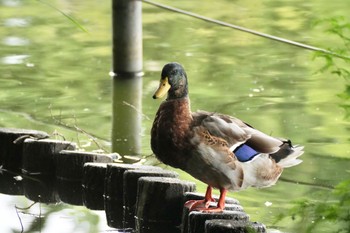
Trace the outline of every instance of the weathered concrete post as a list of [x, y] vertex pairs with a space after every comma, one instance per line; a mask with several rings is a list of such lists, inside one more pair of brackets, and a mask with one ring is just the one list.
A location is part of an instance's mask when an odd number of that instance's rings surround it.
[[113, 112], [112, 135], [112, 150], [122, 155], [131, 155], [140, 154], [141, 146], [141, 119], [142, 73], [142, 2], [138, 0], [112, 0], [113, 50], [113, 65], [111, 75], [113, 79]]

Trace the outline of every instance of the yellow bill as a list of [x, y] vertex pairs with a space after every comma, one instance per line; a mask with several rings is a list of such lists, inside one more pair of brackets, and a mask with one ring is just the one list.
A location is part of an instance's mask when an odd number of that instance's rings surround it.
[[168, 92], [171, 87], [171, 86], [168, 81], [168, 77], [167, 77], [160, 79], [160, 84], [158, 88], [154, 94], [153, 97], [153, 99], [161, 98], [162, 97]]

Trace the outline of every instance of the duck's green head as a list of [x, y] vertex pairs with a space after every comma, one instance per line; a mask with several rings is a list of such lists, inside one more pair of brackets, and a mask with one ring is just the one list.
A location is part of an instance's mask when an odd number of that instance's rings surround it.
[[181, 64], [174, 62], [170, 63], [169, 63], [164, 66], [161, 74], [161, 78], [159, 87], [153, 96], [154, 100], [155, 99], [163, 97], [167, 92], [168, 94], [167, 100], [174, 99], [182, 98], [187, 96], [188, 94], [188, 89], [187, 76], [184, 69]]

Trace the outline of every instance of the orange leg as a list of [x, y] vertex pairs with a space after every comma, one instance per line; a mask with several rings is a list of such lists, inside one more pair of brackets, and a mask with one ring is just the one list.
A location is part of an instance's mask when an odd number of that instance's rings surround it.
[[215, 201], [213, 197], [212, 196], [212, 187], [210, 186], [208, 186], [206, 192], [204, 200], [190, 200], [185, 203], [185, 206], [189, 208], [190, 211], [201, 207], [208, 208], [209, 205], [211, 201]]
[[220, 196], [218, 202], [217, 207], [208, 211], [209, 212], [219, 212], [223, 211], [223, 210], [225, 207], [225, 200], [227, 192], [227, 190], [223, 188], [221, 189], [220, 190]]
[[225, 206], [225, 200], [227, 192], [227, 190], [223, 188], [220, 189], [220, 196], [218, 202], [217, 207], [213, 208], [208, 208], [211, 201], [215, 201], [214, 200], [212, 197], [212, 187], [210, 186], [208, 186], [205, 196], [205, 199], [203, 200], [191, 200], [186, 202], [185, 205], [187, 207], [192, 211], [194, 210], [208, 212], [222, 212]]

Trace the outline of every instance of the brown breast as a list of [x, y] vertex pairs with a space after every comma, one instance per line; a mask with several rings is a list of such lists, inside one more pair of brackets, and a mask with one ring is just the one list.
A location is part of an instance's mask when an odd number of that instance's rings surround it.
[[159, 160], [168, 165], [178, 168], [183, 168], [190, 154], [189, 152], [192, 147], [189, 140], [192, 134], [190, 129], [192, 120], [191, 112], [189, 106], [189, 101], [186, 97], [182, 99], [179, 99], [164, 101], [160, 106], [156, 115], [151, 132], [151, 146], [154, 153]]

